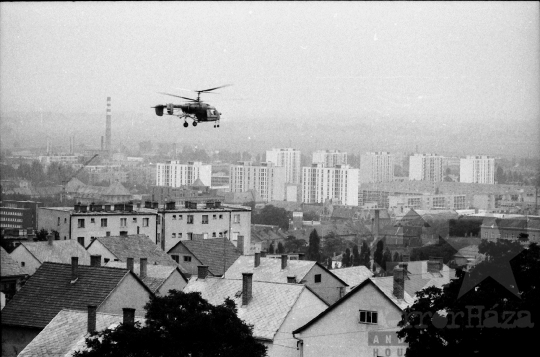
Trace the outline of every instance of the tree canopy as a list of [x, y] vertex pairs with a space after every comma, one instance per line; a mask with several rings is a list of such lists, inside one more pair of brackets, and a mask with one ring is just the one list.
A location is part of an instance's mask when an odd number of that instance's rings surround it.
[[251, 222], [254, 224], [276, 225], [284, 230], [288, 230], [289, 224], [289, 215], [285, 209], [276, 207], [272, 205], [266, 205], [261, 211], [257, 213], [252, 210], [252, 218]]
[[319, 261], [321, 253], [320, 252], [320, 238], [318, 235], [317, 231], [314, 229], [310, 235], [309, 240], [308, 253], [308, 260], [317, 261]]
[[121, 324], [114, 329], [109, 329], [92, 333], [86, 340], [86, 350], [75, 353], [73, 357], [112, 356], [141, 357], [154, 356], [158, 357], [173, 356], [183, 357], [192, 356], [222, 356], [226, 357], [249, 356], [266, 356], [266, 347], [257, 341], [252, 335], [252, 327], [246, 324], [238, 318], [235, 303], [229, 299], [225, 300], [223, 304], [215, 306], [204, 300], [198, 292], [186, 293], [172, 289], [167, 296], [159, 297], [152, 297], [145, 307], [146, 313], [144, 325], [137, 323], [133, 326]]

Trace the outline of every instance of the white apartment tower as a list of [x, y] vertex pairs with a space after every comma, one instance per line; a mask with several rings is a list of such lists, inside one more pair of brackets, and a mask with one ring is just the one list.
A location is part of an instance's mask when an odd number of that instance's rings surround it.
[[359, 183], [386, 182], [394, 180], [394, 172], [395, 156], [387, 152], [368, 152], [362, 155], [361, 154], [360, 169], [360, 176]]
[[212, 172], [211, 165], [207, 165], [200, 162], [188, 162], [187, 164], [183, 164], [175, 160], [164, 163], [157, 163], [156, 186], [162, 186], [179, 187], [193, 184], [198, 178], [202, 181], [204, 185], [209, 186], [211, 185], [211, 176]]
[[495, 160], [493, 157], [485, 156], [472, 156], [470, 155], [465, 158], [460, 158], [460, 182], [473, 183], [494, 184], [495, 166]]
[[443, 157], [439, 155], [435, 154], [417, 154], [410, 156], [409, 165], [409, 180], [434, 181], [438, 182], [443, 181], [444, 174], [443, 169]]
[[338, 150], [321, 150], [313, 152], [312, 157], [312, 164], [322, 164], [326, 167], [334, 167], [337, 165], [347, 165], [347, 152], [341, 152]]
[[302, 167], [302, 201], [305, 203], [324, 203], [326, 199], [333, 198], [340, 200], [345, 205], [354, 206], [358, 206], [358, 180], [359, 170], [351, 168], [349, 165], [338, 165], [332, 168], [325, 167], [321, 164], [312, 164], [312, 167]]
[[275, 201], [283, 201], [285, 198], [286, 168], [275, 166], [274, 163], [264, 162], [259, 165], [254, 165], [250, 162], [240, 162], [236, 165], [231, 165], [229, 170], [230, 180], [230, 192], [244, 192], [251, 189], [257, 191], [265, 202]]
[[266, 151], [266, 161], [272, 163], [277, 166], [285, 167], [286, 171], [286, 183], [300, 184], [301, 166], [301, 153], [299, 150], [291, 148], [275, 148]]

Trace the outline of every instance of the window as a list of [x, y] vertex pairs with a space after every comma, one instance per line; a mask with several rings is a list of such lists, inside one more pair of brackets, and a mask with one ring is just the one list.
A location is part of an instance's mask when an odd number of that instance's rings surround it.
[[128, 232], [126, 231], [120, 231], [119, 234], [121, 236], [127, 236], [128, 234]]
[[235, 214], [234, 217], [234, 223], [240, 223], [240, 214]]
[[149, 225], [149, 218], [143, 218], [143, 227], [148, 227]]
[[64, 221], [64, 223], [67, 223], [67, 218], [65, 218]]
[[221, 213], [219, 216], [219, 219], [223, 219], [223, 215]]
[[377, 324], [377, 317], [378, 313], [373, 311], [370, 311], [360, 310], [360, 323], [375, 324]]
[[108, 258], [104, 258], [104, 260], [105, 264], [109, 262], [111, 260]]
[[107, 220], [108, 219], [105, 218], [101, 219], [101, 227], [107, 227]]
[[95, 223], [95, 219], [93, 218], [91, 218], [91, 223]]
[[187, 215], [187, 223], [189, 224], [193, 224], [194, 216], [192, 215]]
[[136, 223], [137, 222], [137, 218], [133, 218], [133, 223]]
[[223, 233], [221, 232], [219, 232], [219, 237], [222, 238], [223, 237]]
[[316, 283], [320, 283], [321, 281], [321, 274], [316, 274], [314, 277], [314, 282]]
[[106, 236], [110, 236], [110, 231], [108, 231], [107, 233], [106, 231]]
[[126, 227], [127, 225], [127, 218], [120, 218], [120, 226], [122, 227]]
[[179, 263], [179, 256], [174, 254], [172, 255], [171, 256], [176, 263]]
[[173, 215], [172, 218], [172, 220], [176, 220], [176, 215]]
[[209, 220], [208, 219], [208, 215], [203, 215], [202, 218], [202, 224], [208, 224]]
[[193, 235], [194, 234], [190, 232], [188, 233], [187, 234], [187, 238], [188, 240], [192, 240]]
[[184, 256], [183, 258], [184, 262], [190, 262], [192, 261], [192, 257], [190, 256]]
[[182, 239], [180, 238], [182, 238], [182, 233], [178, 233], [178, 238]]
[[[58, 217], [57, 225], [60, 226], [60, 217]], [[79, 228], [81, 228], [80, 225]]]
[[216, 232], [213, 232], [212, 235], [213, 238], [217, 237], [216, 236]]
[[21, 267], [25, 267], [25, 262], [21, 262]]
[[83, 219], [78, 219], [78, 228], [84, 228], [85, 226], [85, 220]]
[[84, 237], [78, 237], [77, 239], [78, 243], [82, 245], [83, 247], [85, 246], [84, 241]]
[[172, 233], [172, 238], [176, 238], [176, 233]]
[[182, 220], [183, 219], [183, 215], [179, 215], [178, 218], [178, 220]]
[[214, 214], [213, 216], [213, 220], [216, 220], [217, 219], [217, 215]]

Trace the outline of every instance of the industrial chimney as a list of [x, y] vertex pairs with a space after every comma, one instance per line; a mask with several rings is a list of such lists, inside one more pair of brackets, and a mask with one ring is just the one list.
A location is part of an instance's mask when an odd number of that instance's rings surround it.
[[107, 97], [106, 121], [106, 139], [105, 146], [106, 144], [105, 150], [109, 153], [107, 154], [111, 154], [111, 97]]

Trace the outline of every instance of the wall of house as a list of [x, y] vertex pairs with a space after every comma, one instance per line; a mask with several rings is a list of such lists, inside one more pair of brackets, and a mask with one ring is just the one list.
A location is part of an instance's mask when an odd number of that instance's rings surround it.
[[187, 283], [179, 272], [175, 270], [163, 284], [156, 292], [156, 295], [161, 296], [163, 296], [168, 295], [169, 291], [170, 290], [174, 289], [180, 291], [184, 290], [183, 289], [187, 284]]
[[[198, 266], [203, 264], [182, 245], [178, 245], [173, 249], [167, 253], [172, 256], [174, 255], [178, 255], [178, 262], [189, 274], [193, 275], [197, 275]], [[183, 257], [191, 257], [191, 261], [185, 261]]]
[[37, 336], [42, 329], [32, 328], [26, 328], [2, 325], [2, 352], [1, 356], [6, 357], [15, 357]]
[[151, 294], [132, 274], [128, 274], [124, 278], [112, 293], [105, 301], [105, 302], [98, 307], [98, 312], [112, 313], [117, 314], [123, 314], [123, 308], [132, 308], [136, 309], [135, 314], [138, 316], [144, 316], [145, 314], [144, 306], [149, 301]]
[[[407, 346], [385, 345], [385, 339], [379, 339], [380, 345], [370, 345], [368, 341], [369, 332], [391, 334], [394, 341], [396, 336], [394, 332], [398, 330], [397, 324], [401, 317], [401, 311], [372, 284], [368, 283], [362, 289], [357, 291], [349, 298], [333, 309], [330, 313], [296, 336], [303, 340], [303, 357], [336, 356], [344, 357], [349, 356], [403, 356]], [[378, 311], [378, 324], [359, 323], [359, 310]]]
[[59, 232], [59, 239], [62, 240], [70, 239], [69, 221], [70, 217], [70, 212], [56, 209], [52, 208], [38, 208], [37, 221], [38, 230], [44, 229], [50, 232], [53, 230]]
[[111, 261], [117, 261], [117, 260], [116, 256], [115, 256], [97, 240], [96, 240], [89, 246], [88, 246], [87, 250], [90, 255], [100, 255], [101, 257], [101, 264], [104, 265], [108, 262]]
[[27, 274], [32, 275], [41, 265], [41, 263], [21, 244], [12, 251], [10, 255], [19, 265], [23, 271]]
[[[333, 304], [342, 297], [341, 288], [345, 289], [345, 285], [338, 280], [320, 267], [321, 266], [314, 265], [313, 267], [304, 278], [306, 281], [305, 285], [309, 286], [313, 290], [322, 298], [329, 304]], [[315, 283], [315, 275], [321, 274], [321, 283]]]

